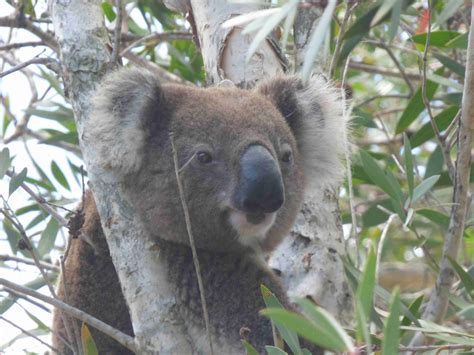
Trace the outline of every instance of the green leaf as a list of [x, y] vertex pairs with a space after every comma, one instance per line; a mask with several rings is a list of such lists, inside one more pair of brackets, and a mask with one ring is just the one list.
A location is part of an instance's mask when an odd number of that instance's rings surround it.
[[51, 86], [60, 96], [64, 97], [65, 95], [63, 89], [62, 89], [60, 81], [56, 78], [40, 68], [40, 70], [42, 77], [48, 81]]
[[102, 9], [103, 12], [109, 22], [113, 22], [115, 20], [116, 16], [115, 12], [112, 5], [111, 4], [107, 2], [103, 2], [101, 5]]
[[376, 4], [375, 6], [365, 12], [365, 14], [361, 16], [355, 21], [353, 25], [350, 26], [342, 38], [346, 40], [352, 37], [362, 35], [362, 36], [366, 35], [369, 31], [371, 27], [372, 20], [380, 8], [380, 4]]
[[3, 222], [3, 230], [7, 236], [7, 239], [13, 254], [16, 254], [18, 251], [18, 243], [21, 238], [20, 234], [8, 219], [4, 219]]
[[399, 289], [397, 288], [393, 291], [389, 314], [384, 332], [384, 336], [382, 344], [382, 355], [395, 355], [399, 353], [398, 349], [399, 345], [400, 335], [400, 298]]
[[465, 74], [465, 66], [447, 56], [440, 54], [436, 53], [432, 55], [442, 64], [453, 72], [460, 76], [460, 77], [464, 78]]
[[18, 174], [13, 176], [10, 181], [9, 188], [9, 195], [12, 195], [15, 191], [25, 180], [27, 175], [27, 168], [25, 168]]
[[267, 350], [267, 355], [289, 355], [286, 352], [279, 348], [274, 346], [265, 346], [266, 352]]
[[278, 323], [295, 332], [312, 343], [316, 344], [330, 350], [341, 352], [346, 350], [345, 344], [338, 340], [331, 337], [331, 333], [310, 321], [301, 315], [282, 309], [269, 308], [260, 311], [261, 314], [269, 318], [276, 323]]
[[389, 177], [385, 174], [383, 170], [379, 167], [375, 160], [365, 151], [361, 149], [360, 154], [364, 171], [368, 175], [372, 182], [378, 186], [391, 197], [396, 201], [393, 207], [397, 208], [397, 212], [403, 215], [403, 211], [400, 211], [400, 207], [403, 203], [400, 197], [403, 197], [398, 183], [394, 184], [393, 174]]
[[[447, 43], [461, 35], [459, 32], [449, 31], [445, 31], [432, 31], [430, 34], [430, 45], [437, 47], [446, 47]], [[426, 42], [427, 33], [415, 34], [417, 35], [412, 36], [412, 41], [415, 43], [420, 44], [424, 46]]]
[[[434, 120], [440, 132], [444, 131], [449, 125], [456, 116], [459, 110], [459, 106], [451, 106], [444, 110], [434, 117]], [[410, 139], [411, 146], [414, 148], [419, 146], [435, 136], [434, 130], [433, 130], [431, 122], [428, 122], [420, 128]]]
[[396, 0], [391, 12], [391, 17], [390, 21], [389, 30], [387, 31], [388, 41], [392, 42], [397, 33], [398, 28], [400, 23], [400, 17], [402, 10], [404, 0]]
[[450, 217], [444, 214], [434, 210], [428, 209], [420, 209], [416, 211], [417, 214], [422, 216], [439, 225], [447, 229], [449, 225]]
[[395, 4], [397, 0], [385, 0], [387, 1], [383, 1], [373, 18], [370, 24], [371, 27], [376, 25], [378, 23], [390, 12], [392, 8]]
[[320, 48], [325, 38], [327, 33], [331, 26], [331, 22], [332, 18], [337, 2], [336, 0], [329, 0], [326, 6], [322, 15], [319, 19], [316, 28], [314, 28], [310, 38], [308, 48], [304, 56], [304, 61], [301, 73], [303, 80], [308, 81], [311, 71], [314, 67], [314, 63], [320, 51]]
[[468, 32], [466, 32], [451, 40], [446, 43], [446, 47], [448, 48], [467, 49], [468, 43]]
[[59, 230], [59, 225], [56, 219], [51, 218], [45, 228], [41, 235], [37, 250], [41, 258], [48, 253], [53, 249], [57, 234]]
[[448, 257], [449, 260], [454, 269], [458, 275], [462, 283], [469, 294], [474, 295], [474, 279], [452, 258]]
[[435, 150], [433, 152], [428, 160], [425, 171], [424, 178], [427, 179], [428, 177], [441, 174], [443, 168], [444, 162], [444, 157], [440, 146], [437, 146]]
[[[419, 115], [425, 108], [423, 101], [422, 88], [420, 87], [415, 94], [410, 100], [407, 105], [400, 118], [396, 128], [396, 134], [402, 133], [405, 129], [409, 127], [412, 122], [416, 120]], [[433, 98], [435, 93], [439, 86], [440, 85], [430, 80], [426, 80], [426, 95], [429, 101]]]
[[372, 345], [371, 338], [369, 330], [370, 321], [369, 321], [364, 313], [363, 307], [359, 299], [356, 299], [356, 305], [355, 309], [356, 317], [356, 335], [358, 343], [364, 343], [365, 341], [366, 348], [371, 349]]
[[259, 354], [255, 348], [247, 341], [246, 340], [242, 340], [242, 345], [243, 343], [247, 355], [259, 355]]
[[[414, 316], [418, 318], [420, 316], [419, 311], [424, 299], [424, 295], [421, 295], [415, 299], [409, 306], [409, 310]], [[412, 322], [409, 317], [405, 315], [402, 320], [401, 323], [402, 326], [407, 326], [411, 324]]]
[[414, 204], [430, 190], [436, 183], [439, 179], [441, 175], [434, 175], [424, 180], [415, 188], [413, 193], [412, 204]]
[[376, 256], [375, 251], [373, 246], [371, 246], [368, 253], [365, 264], [356, 293], [356, 297], [362, 307], [363, 313], [366, 319], [370, 319], [370, 317], [372, 310], [374, 290], [375, 286], [376, 266]]
[[404, 149], [405, 167], [408, 184], [410, 197], [411, 199], [413, 195], [414, 183], [413, 162], [413, 157], [412, 157], [410, 141], [409, 142], [408, 138], [404, 132], [403, 136], [404, 144]]
[[47, 218], [48, 215], [42, 211], [40, 211], [40, 213], [31, 221], [28, 224], [25, 228], [25, 230], [28, 230], [34, 227], [40, 223]]
[[332, 315], [322, 308], [315, 305], [307, 299], [301, 299], [296, 301], [296, 302], [301, 308], [303, 312], [308, 318], [311, 321], [315, 324], [324, 329], [329, 333], [331, 338], [345, 346], [347, 352], [354, 352], [354, 345], [351, 339], [344, 329]]
[[53, 160], [51, 164], [51, 168], [53, 175], [60, 184], [65, 188], [69, 190], [70, 190], [70, 187], [68, 182], [63, 173], [60, 169], [56, 162]]
[[[298, 337], [296, 333], [289, 330], [285, 327], [280, 325], [281, 324], [276, 324], [276, 326], [283, 339], [288, 345], [294, 354], [301, 354], [301, 349]], [[260, 287], [261, 291], [265, 304], [267, 308], [279, 308], [284, 309], [283, 305], [279, 301], [275, 295], [263, 284]]]
[[56, 111], [51, 111], [33, 108], [28, 108], [30, 109], [25, 110], [25, 112], [37, 117], [53, 120], [61, 123], [61, 122], [73, 120], [73, 115], [69, 112], [65, 112], [64, 110], [60, 109], [54, 110]]
[[4, 177], [10, 166], [10, 155], [9, 150], [8, 148], [4, 148], [0, 153], [0, 179], [2, 179]]
[[81, 338], [84, 355], [97, 355], [99, 354], [94, 340], [90, 332], [90, 331], [85, 323], [82, 323], [81, 330]]

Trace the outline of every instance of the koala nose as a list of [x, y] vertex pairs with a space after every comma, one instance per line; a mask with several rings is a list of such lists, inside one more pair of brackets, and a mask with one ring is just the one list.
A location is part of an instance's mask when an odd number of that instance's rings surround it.
[[284, 188], [282, 178], [278, 164], [268, 150], [264, 147], [260, 145], [251, 145], [244, 153], [241, 158], [240, 163], [239, 184], [234, 196], [234, 202], [237, 208], [246, 213], [271, 213], [277, 211], [282, 205], [284, 201]]

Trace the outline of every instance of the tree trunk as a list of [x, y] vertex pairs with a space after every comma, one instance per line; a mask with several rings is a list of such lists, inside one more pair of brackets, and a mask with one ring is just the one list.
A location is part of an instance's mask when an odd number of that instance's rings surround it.
[[170, 292], [156, 245], [149, 238], [136, 213], [127, 201], [121, 184], [110, 172], [98, 169], [95, 160], [99, 157], [94, 144], [85, 145], [83, 141], [83, 128], [90, 115], [90, 99], [98, 83], [109, 67], [110, 53], [107, 47], [108, 40], [100, 0], [73, 0], [66, 2], [58, 0], [50, 0], [50, 11], [57, 39], [60, 46], [62, 68], [65, 86], [74, 111], [81, 147], [88, 171], [97, 206], [112, 258], [122, 286], [122, 290], [130, 310], [138, 353], [146, 353], [146, 349], [153, 349], [153, 352], [181, 354], [191, 353], [191, 348], [186, 338], [182, 321], [178, 320], [173, 311], [174, 295]]

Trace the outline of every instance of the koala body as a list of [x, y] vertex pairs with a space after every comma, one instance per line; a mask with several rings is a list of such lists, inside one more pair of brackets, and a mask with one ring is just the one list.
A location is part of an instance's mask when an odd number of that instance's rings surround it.
[[[123, 182], [128, 200], [142, 220], [150, 236], [158, 243], [161, 257], [168, 269], [168, 279], [175, 293], [177, 308], [197, 354], [205, 340], [205, 330], [197, 280], [176, 179], [170, 135], [171, 131], [178, 158], [185, 199], [187, 203], [204, 284], [213, 341], [219, 353], [244, 353], [241, 343], [242, 331], [259, 352], [274, 342], [270, 322], [257, 313], [265, 307], [260, 291], [261, 283], [271, 289], [285, 306], [292, 308], [279, 282], [263, 261], [262, 253], [272, 250], [290, 230], [298, 213], [305, 187], [312, 180], [321, 185], [333, 183], [342, 176], [341, 158], [346, 146], [345, 124], [338, 94], [319, 78], [314, 78], [306, 87], [297, 77], [278, 77], [259, 85], [252, 92], [235, 88], [213, 88], [201, 89], [169, 84], [161, 84], [153, 74], [135, 69], [123, 69], [107, 77], [97, 92], [92, 115], [84, 130], [85, 143], [93, 140], [99, 152], [96, 168], [111, 170]], [[66, 276], [70, 303], [128, 333], [134, 334], [100, 225], [92, 196], [87, 197], [85, 207], [84, 240], [75, 240], [66, 265]], [[101, 353], [125, 353], [118, 344], [97, 332], [92, 332]], [[58, 311], [55, 316], [55, 330], [64, 333]], [[68, 352], [56, 336], [53, 344], [64, 351]], [[321, 349], [314, 347], [312, 351], [316, 353]]]

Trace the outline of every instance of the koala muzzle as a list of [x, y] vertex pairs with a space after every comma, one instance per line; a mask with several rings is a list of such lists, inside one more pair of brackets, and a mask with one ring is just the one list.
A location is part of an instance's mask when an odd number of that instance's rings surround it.
[[241, 211], [249, 214], [258, 215], [265, 213], [271, 213], [276, 211], [284, 204], [284, 188], [281, 173], [278, 164], [268, 150], [264, 147], [260, 145], [251, 145], [244, 153], [241, 158], [240, 163], [239, 183], [234, 196], [234, 202], [237, 208]]

